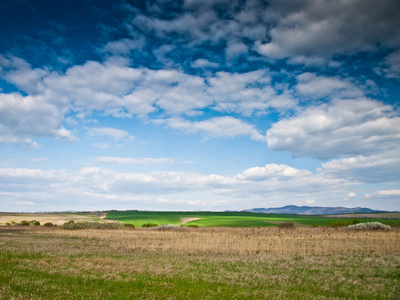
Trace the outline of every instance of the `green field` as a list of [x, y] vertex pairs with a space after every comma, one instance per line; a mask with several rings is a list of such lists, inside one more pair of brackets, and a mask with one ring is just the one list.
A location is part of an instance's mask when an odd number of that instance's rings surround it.
[[[192, 225], [197, 225], [200, 227], [257, 227], [276, 226], [282, 222], [292, 222], [297, 226], [310, 226], [314, 225], [325, 226], [329, 225], [332, 221], [348, 221], [348, 218], [332, 218], [317, 216], [309, 216], [270, 214], [243, 212], [166, 212], [144, 211], [115, 211], [107, 214], [105, 219], [115, 220], [132, 224], [138, 227], [147, 223], [151, 223], [159, 225], [170, 224], [181, 225], [185, 226]], [[356, 218], [354, 219], [359, 219], [363, 222], [380, 222], [392, 226], [398, 226], [400, 223], [399, 219]], [[187, 222], [181, 222], [186, 218], [198, 219]]]

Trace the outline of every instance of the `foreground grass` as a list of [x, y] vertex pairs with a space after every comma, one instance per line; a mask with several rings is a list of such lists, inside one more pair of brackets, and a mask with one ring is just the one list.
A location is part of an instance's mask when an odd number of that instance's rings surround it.
[[47, 229], [41, 228], [1, 227], [0, 232], [0, 299], [127, 299], [131, 298], [152, 299], [263, 299], [271, 298], [292, 299], [392, 299], [399, 292], [400, 266], [400, 231], [382, 232], [350, 232], [343, 230], [313, 229], [279, 230], [275, 228], [245, 229], [196, 229], [165, 232], [145, 229], [108, 231], [96, 230], [69, 231], [58, 228]]
[[[247, 212], [173, 212], [139, 211], [115, 211], [107, 214], [105, 218], [132, 224], [138, 227], [147, 223], [151, 223], [159, 225], [168, 224], [181, 224], [183, 218], [195, 218], [196, 220], [183, 224], [186, 225], [197, 225], [201, 227], [262, 227], [275, 226], [281, 222], [292, 222], [299, 226], [310, 226], [314, 225], [325, 226], [329, 225], [332, 221], [348, 221], [347, 217], [339, 218], [331, 218], [319, 216], [292, 215], [278, 214], [251, 213]], [[381, 222], [385, 224], [393, 226], [400, 225], [400, 219], [368, 218], [363, 215], [353, 218], [359, 219], [363, 222]]]

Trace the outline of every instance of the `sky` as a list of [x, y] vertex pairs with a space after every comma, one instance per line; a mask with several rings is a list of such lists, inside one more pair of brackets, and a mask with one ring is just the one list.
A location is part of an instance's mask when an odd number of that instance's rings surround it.
[[362, 207], [383, 210], [400, 210], [400, 0], [249, 0], [177, 0], [141, 1], [115, 0], [2, 0], [0, 6], [0, 211], [19, 212], [109, 210], [219, 211], [290, 205]]

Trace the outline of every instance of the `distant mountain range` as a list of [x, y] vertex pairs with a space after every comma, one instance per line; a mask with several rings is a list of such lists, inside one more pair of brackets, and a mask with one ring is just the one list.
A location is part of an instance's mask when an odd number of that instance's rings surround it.
[[387, 211], [382, 211], [361, 207], [350, 208], [342, 207], [321, 207], [301, 206], [290, 205], [281, 207], [273, 208], [256, 208], [243, 210], [243, 212], [265, 213], [284, 214], [289, 214], [312, 215], [320, 215], [337, 214], [360, 213], [379, 213]]

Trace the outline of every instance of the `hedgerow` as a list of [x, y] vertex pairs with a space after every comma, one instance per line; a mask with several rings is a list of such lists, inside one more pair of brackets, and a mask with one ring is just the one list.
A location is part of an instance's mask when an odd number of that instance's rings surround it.
[[98, 222], [76, 222], [70, 221], [65, 223], [64, 222], [63, 228], [68, 229], [74, 230], [79, 229], [118, 229], [124, 227], [123, 223], [119, 222], [102, 223]]

